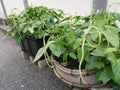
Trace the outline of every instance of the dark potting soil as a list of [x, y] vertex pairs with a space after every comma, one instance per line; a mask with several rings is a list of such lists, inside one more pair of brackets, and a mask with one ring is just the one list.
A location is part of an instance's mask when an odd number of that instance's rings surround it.
[[66, 66], [66, 67], [70, 69], [79, 69], [79, 62], [77, 60], [69, 59], [67, 63], [69, 64]]
[[[63, 61], [63, 59], [61, 58], [57, 58], [55, 55], [55, 60], [61, 64], [62, 62], [66, 62], [67, 64], [67, 66], [65, 66], [66, 68], [73, 69], [79, 69], [79, 64], [78, 60], [70, 58], [69, 56], [67, 60], [68, 61]], [[82, 69], [85, 68], [85, 61], [82, 65]], [[62, 64], [62, 66], [63, 66], [63, 65]]]

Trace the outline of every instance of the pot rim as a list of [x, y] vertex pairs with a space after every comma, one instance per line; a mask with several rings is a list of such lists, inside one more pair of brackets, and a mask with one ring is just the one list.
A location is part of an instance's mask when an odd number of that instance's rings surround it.
[[[61, 65], [55, 60], [53, 60], [54, 69], [56, 67], [60, 69], [62, 71], [69, 74], [72, 74], [75, 73], [73, 74], [79, 76], [80, 74], [80, 70], [78, 69], [70, 69], [65, 67]], [[91, 74], [95, 74], [96, 73], [96, 69], [89, 69], [91, 70], [82, 69], [82, 75], [85, 76]]]

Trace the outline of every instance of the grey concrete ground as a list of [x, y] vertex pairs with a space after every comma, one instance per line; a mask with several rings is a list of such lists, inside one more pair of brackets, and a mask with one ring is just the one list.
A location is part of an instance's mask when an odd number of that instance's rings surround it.
[[23, 59], [20, 54], [21, 49], [20, 48], [15, 42], [13, 38], [8, 37], [4, 39], [1, 39], [4, 35], [2, 31], [1, 33], [1, 29], [0, 31], [0, 90], [70, 90], [67, 85], [58, 79], [54, 74], [52, 70], [53, 69], [47, 68], [40, 70], [37, 66], [33, 64], [28, 60]]

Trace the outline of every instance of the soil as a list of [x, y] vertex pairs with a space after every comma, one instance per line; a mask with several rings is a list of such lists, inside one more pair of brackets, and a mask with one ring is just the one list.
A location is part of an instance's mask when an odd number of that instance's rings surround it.
[[[78, 60], [70, 58], [69, 56], [66, 62], [67, 64], [67, 66], [65, 66], [66, 68], [73, 69], [79, 69], [79, 64]], [[62, 58], [55, 57], [55, 60], [59, 62], [60, 63], [65, 62], [65, 60], [64, 62]], [[85, 68], [85, 63], [83, 63], [82, 68], [82, 69]], [[63, 65], [62, 64], [62, 66], [63, 66]]]

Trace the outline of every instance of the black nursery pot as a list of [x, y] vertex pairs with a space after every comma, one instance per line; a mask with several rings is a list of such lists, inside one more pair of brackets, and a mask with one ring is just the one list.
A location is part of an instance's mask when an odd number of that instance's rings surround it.
[[[32, 55], [33, 56], [35, 56], [40, 48], [43, 47], [43, 38], [41, 39], [28, 38], [30, 37], [23, 39], [21, 42], [21, 46], [22, 50]], [[47, 50], [49, 55], [51, 54], [50, 50]], [[43, 56], [39, 59], [43, 59], [46, 57]], [[48, 39], [48, 37], [46, 37], [45, 41], [49, 40]]]
[[31, 53], [34, 57], [36, 55], [40, 47], [41, 48], [43, 45], [43, 40], [42, 39], [38, 39], [28, 38], [28, 41], [31, 49]]
[[23, 38], [25, 39], [22, 39], [20, 44], [22, 51], [24, 51], [30, 54], [31, 54], [31, 50], [28, 39], [27, 38]]

